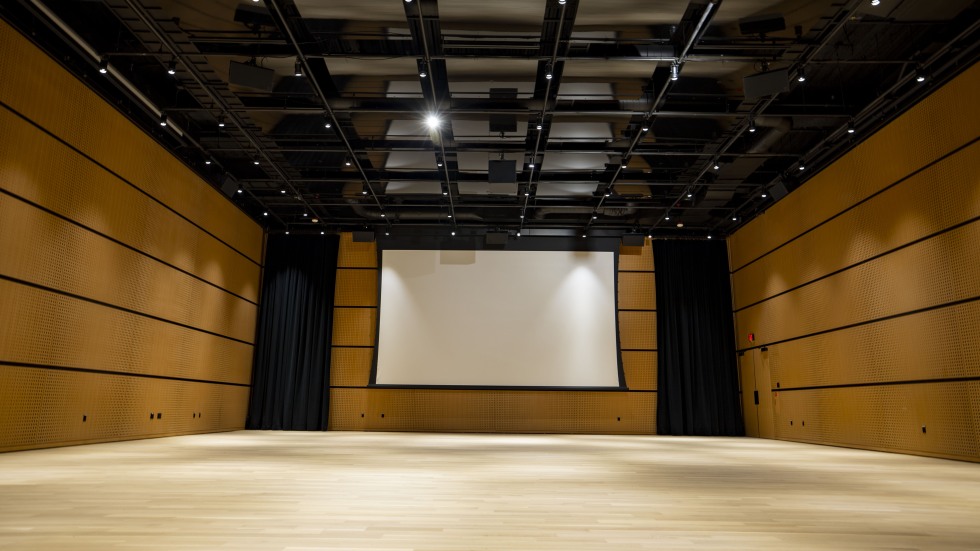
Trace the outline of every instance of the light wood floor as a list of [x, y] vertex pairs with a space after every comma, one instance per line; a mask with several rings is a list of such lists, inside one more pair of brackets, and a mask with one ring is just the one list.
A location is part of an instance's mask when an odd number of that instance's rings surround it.
[[534, 550], [619, 549], [980, 549], [980, 464], [754, 439], [733, 439], [607, 436], [235, 432], [0, 454], [0, 549], [209, 549]]

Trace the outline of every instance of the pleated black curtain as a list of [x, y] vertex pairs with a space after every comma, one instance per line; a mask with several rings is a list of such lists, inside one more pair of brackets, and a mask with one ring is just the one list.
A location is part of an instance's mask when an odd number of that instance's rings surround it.
[[744, 435], [744, 427], [740, 406], [732, 305], [726, 243], [722, 241], [658, 241], [653, 242], [654, 261], [656, 270], [658, 381], [657, 429], [659, 434], [729, 436]]
[[247, 428], [271, 430], [326, 430], [328, 417], [330, 349], [335, 280], [339, 236], [298, 236], [276, 235], [268, 238], [253, 365], [252, 385]]

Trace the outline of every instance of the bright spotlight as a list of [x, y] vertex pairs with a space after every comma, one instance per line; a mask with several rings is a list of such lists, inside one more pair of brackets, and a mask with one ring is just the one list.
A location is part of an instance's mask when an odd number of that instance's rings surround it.
[[435, 129], [440, 127], [442, 121], [440, 117], [436, 114], [432, 114], [427, 116], [426, 121], [426, 125], [431, 129]]

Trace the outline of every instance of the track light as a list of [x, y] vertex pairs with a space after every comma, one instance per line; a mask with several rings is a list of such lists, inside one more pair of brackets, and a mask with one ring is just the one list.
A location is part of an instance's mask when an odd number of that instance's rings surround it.
[[239, 185], [237, 190], [237, 194], [243, 194], [244, 192], [243, 186]]
[[456, 234], [456, 232], [455, 231], [451, 231], [451, 236], [455, 236]]
[[280, 191], [281, 194], [286, 194], [286, 190], [283, 188], [281, 188]]
[[304, 212], [303, 215], [304, 219], [306, 217], [308, 217], [308, 213], [306, 212]]
[[648, 132], [650, 128], [649, 128], [648, 124], [644, 124], [641, 128], [642, 132]]
[[386, 218], [386, 215], [383, 211], [380, 215], [381, 218]]
[[268, 216], [268, 212], [266, 211], [265, 211], [261, 214], [264, 216]]
[[351, 166], [352, 163], [350, 157], [346, 157], [344, 162], [345, 166]]
[[805, 169], [805, 164], [803, 160], [801, 159], [799, 162], [798, 166], [798, 170], [800, 171], [804, 171]]
[[176, 73], [176, 60], [172, 58], [170, 59], [168, 66], [167, 73], [170, 75], [175, 75]]
[[541, 123], [538, 123], [536, 126], [536, 130], [542, 130], [543, 127]]
[[99, 73], [104, 74], [108, 73], [108, 68], [109, 62], [108, 57], [103, 56], [100, 60], [98, 67]]
[[581, 236], [582, 238], [586, 238], [587, 236], [586, 232], [585, 234], [584, 232]]
[[419, 59], [418, 64], [418, 74], [420, 78], [425, 78], [428, 76], [427, 65], [425, 61]]
[[221, 128], [225, 127], [225, 119], [224, 115], [219, 115], [217, 121], [217, 125], [220, 129]]
[[709, 234], [707, 237], [708, 240], [711, 240], [712, 239], [712, 235]]
[[443, 167], [443, 163], [444, 164], [442, 160], [437, 160], [437, 167]]
[[324, 115], [324, 127], [329, 130], [332, 126], [332, 122], [329, 117], [328, 115]]
[[719, 171], [721, 167], [719, 163], [716, 161], [713, 165], [713, 169], [717, 171], [718, 169]]
[[532, 162], [528, 164], [530, 169], [534, 169], [535, 168], [535, 164], [536, 163]]
[[565, 5], [567, 0], [558, 0], [558, 4], [561, 5]]
[[799, 82], [804, 82], [806, 79], [805, 71], [803, 67], [801, 67], [798, 73], [797, 80]]
[[676, 62], [672, 62], [670, 72], [670, 81], [677, 81], [679, 77], [679, 67]]
[[880, 5], [880, 0], [871, 0], [871, 6], [876, 6]]
[[390, 236], [390, 232], [389, 231], [385, 231], [385, 236]]
[[748, 130], [751, 134], [752, 133], [756, 132], [757, 129], [753, 119], [752, 121], [750, 118], [749, 123]]
[[856, 132], [856, 129], [852, 120], [848, 124], [847, 129], [847, 133], [852, 134]]
[[686, 197], [688, 198], [692, 198], [693, 196], [693, 194], [689, 191], [688, 193], [687, 191]]
[[553, 77], [553, 67], [551, 63], [549, 62], [546, 66], [545, 77], [547, 80], [551, 80]]
[[159, 120], [159, 125], [165, 128], [168, 124], [168, 117], [165, 113], [161, 113]]
[[314, 218], [311, 219], [311, 223], [313, 223], [315, 224], [319, 222], [319, 219], [314, 217]]
[[448, 191], [443, 191], [443, 196], [448, 196]]
[[761, 195], [761, 199], [762, 198], [764, 199], [768, 197], [768, 194], [765, 192], [764, 191]]
[[924, 83], [927, 79], [927, 75], [924, 70], [920, 68], [916, 70], [916, 81], [920, 83]]
[[521, 233], [522, 232], [518, 231], [517, 230], [516, 237], [521, 237]]
[[669, 221], [671, 218], [669, 214], [665, 215], [665, 221]]
[[303, 68], [302, 65], [299, 60], [297, 60], [294, 65], [294, 76], [296, 77], [300, 77], [304, 76]]
[[440, 117], [436, 114], [431, 114], [426, 117], [426, 125], [431, 129], [436, 129], [440, 127], [442, 122]]
[[211, 165], [212, 163], [211, 159], [206, 159], [205, 161], [205, 165]]

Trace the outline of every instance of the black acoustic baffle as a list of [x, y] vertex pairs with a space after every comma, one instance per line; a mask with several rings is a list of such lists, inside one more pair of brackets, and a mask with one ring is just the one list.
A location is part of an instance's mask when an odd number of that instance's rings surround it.
[[335, 280], [339, 242], [339, 236], [305, 236], [273, 235], [268, 239], [253, 365], [252, 387], [247, 424], [248, 429], [281, 430], [326, 430], [328, 421], [330, 349]]

